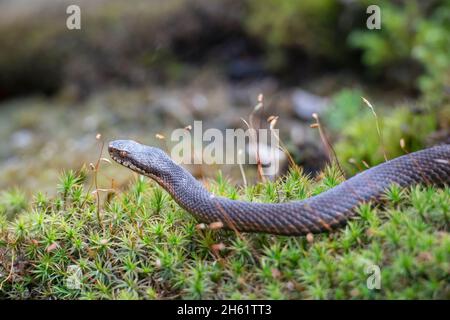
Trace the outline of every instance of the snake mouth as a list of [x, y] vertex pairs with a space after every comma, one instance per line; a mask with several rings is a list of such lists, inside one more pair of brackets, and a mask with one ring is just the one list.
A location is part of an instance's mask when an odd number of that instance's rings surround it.
[[111, 154], [111, 158], [116, 162], [127, 168], [144, 175], [149, 174], [146, 172], [138, 166], [134, 164], [132, 160], [128, 159], [124, 159]]
[[139, 163], [135, 162], [128, 151], [118, 149], [110, 145], [108, 149], [110, 156], [114, 161], [123, 166], [130, 169], [135, 172], [142, 175], [149, 177], [153, 179], [157, 182], [164, 188], [167, 190], [171, 190], [171, 187], [165, 183], [161, 178], [141, 168]]
[[127, 151], [118, 149], [110, 145], [108, 148], [109, 153], [111, 158], [116, 162], [120, 164], [125, 167], [130, 169], [141, 174], [147, 174], [138, 164], [134, 162], [132, 158], [130, 157], [130, 153]]

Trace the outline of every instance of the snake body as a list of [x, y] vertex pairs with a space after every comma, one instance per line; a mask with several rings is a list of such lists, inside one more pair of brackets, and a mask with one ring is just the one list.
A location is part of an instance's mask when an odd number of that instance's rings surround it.
[[109, 152], [113, 160], [141, 174], [152, 178], [166, 190], [178, 204], [203, 223], [223, 222], [224, 227], [244, 232], [260, 232], [284, 235], [304, 235], [310, 233], [318, 233], [332, 230], [342, 226], [356, 213], [356, 209], [360, 204], [371, 201], [376, 202], [380, 201], [388, 188], [393, 184], [406, 187], [418, 184], [431, 184], [441, 186], [450, 184], [450, 145], [443, 145], [408, 154], [389, 161], [360, 173], [328, 191], [304, 200], [281, 203], [258, 203], [233, 200], [212, 195], [185, 169], [173, 162], [164, 151], [129, 140], [117, 140], [109, 143]]

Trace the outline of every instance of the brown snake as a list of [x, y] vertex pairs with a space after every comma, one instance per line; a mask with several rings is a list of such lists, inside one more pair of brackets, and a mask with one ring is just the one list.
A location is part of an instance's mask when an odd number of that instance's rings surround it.
[[316, 196], [304, 200], [281, 203], [258, 203], [233, 200], [212, 195], [186, 170], [172, 161], [164, 151], [129, 140], [118, 140], [109, 143], [109, 153], [115, 161], [134, 171], [151, 178], [168, 191], [178, 204], [202, 222], [209, 223], [221, 221], [227, 228], [245, 232], [261, 232], [284, 235], [304, 235], [308, 233], [318, 233], [331, 230], [343, 225], [355, 214], [355, 210], [360, 204], [370, 201], [379, 202], [386, 190], [393, 184], [406, 187], [418, 184], [431, 184], [441, 186], [450, 184], [450, 145], [442, 145], [405, 155], [389, 161], [360, 173], [337, 186]]

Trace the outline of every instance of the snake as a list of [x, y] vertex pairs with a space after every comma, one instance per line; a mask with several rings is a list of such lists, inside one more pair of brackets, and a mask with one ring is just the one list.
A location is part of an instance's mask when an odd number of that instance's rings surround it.
[[332, 231], [342, 227], [358, 214], [358, 209], [363, 203], [378, 204], [386, 200], [386, 193], [394, 184], [406, 189], [415, 185], [433, 185], [445, 188], [450, 182], [450, 144], [440, 145], [411, 153], [407, 153], [397, 158], [390, 160], [361, 172], [328, 190], [306, 199], [274, 203], [268, 203], [236, 200], [218, 196], [211, 193], [183, 167], [174, 162], [163, 150], [131, 140], [116, 140], [109, 143], [108, 150], [112, 159], [123, 166], [152, 179], [168, 192], [179, 205], [202, 223], [212, 224], [216, 222], [224, 228], [242, 232], [255, 232], [291, 236], [298, 236]]

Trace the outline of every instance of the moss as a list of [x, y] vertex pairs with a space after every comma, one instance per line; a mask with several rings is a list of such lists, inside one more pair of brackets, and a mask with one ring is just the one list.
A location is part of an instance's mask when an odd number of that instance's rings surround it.
[[28, 201], [25, 194], [16, 188], [8, 191], [4, 191], [0, 193], [0, 214], [6, 217], [10, 217], [15, 215], [19, 213], [23, 210], [27, 208], [28, 204]]
[[[438, 123], [437, 115], [430, 113], [421, 114], [412, 112], [408, 107], [399, 107], [393, 110], [382, 112], [378, 117], [381, 134], [381, 142], [377, 129], [377, 122], [372, 114], [368, 110], [365, 114], [359, 113], [359, 117], [355, 117], [347, 121], [341, 132], [341, 139], [336, 145], [336, 152], [339, 156], [339, 160], [346, 170], [353, 174], [365, 168], [364, 162], [370, 166], [376, 165], [384, 160], [384, 154], [390, 159], [397, 157], [405, 153], [406, 149], [409, 152], [416, 151], [424, 148], [428, 137], [437, 129]], [[400, 140], [404, 140], [405, 146], [405, 150], [401, 146]]]
[[[10, 221], [0, 218], [0, 298], [46, 298], [108, 299], [210, 299], [225, 298], [312, 299], [450, 298], [450, 289], [448, 279], [450, 255], [450, 237], [448, 233], [450, 189], [416, 188], [404, 190], [394, 186], [386, 193], [386, 205], [382, 208], [362, 204], [357, 217], [341, 230], [312, 237], [287, 237], [262, 234], [236, 234], [230, 231], [197, 228], [197, 222], [150, 180], [139, 178], [124, 191], [119, 191], [103, 207], [99, 224], [95, 196], [82, 186], [84, 177], [68, 171], [62, 175], [59, 195], [50, 200], [41, 194], [34, 196], [33, 205]], [[335, 186], [341, 179], [335, 168], [328, 168], [318, 181], [304, 177], [300, 171], [293, 170], [286, 176], [269, 184], [259, 184], [246, 189], [236, 189], [221, 174], [209, 187], [222, 195], [247, 200], [273, 202], [301, 199]], [[371, 265], [379, 266], [381, 273], [381, 290], [368, 290], [366, 268]], [[11, 210], [15, 205], [6, 204], [6, 210]]]

